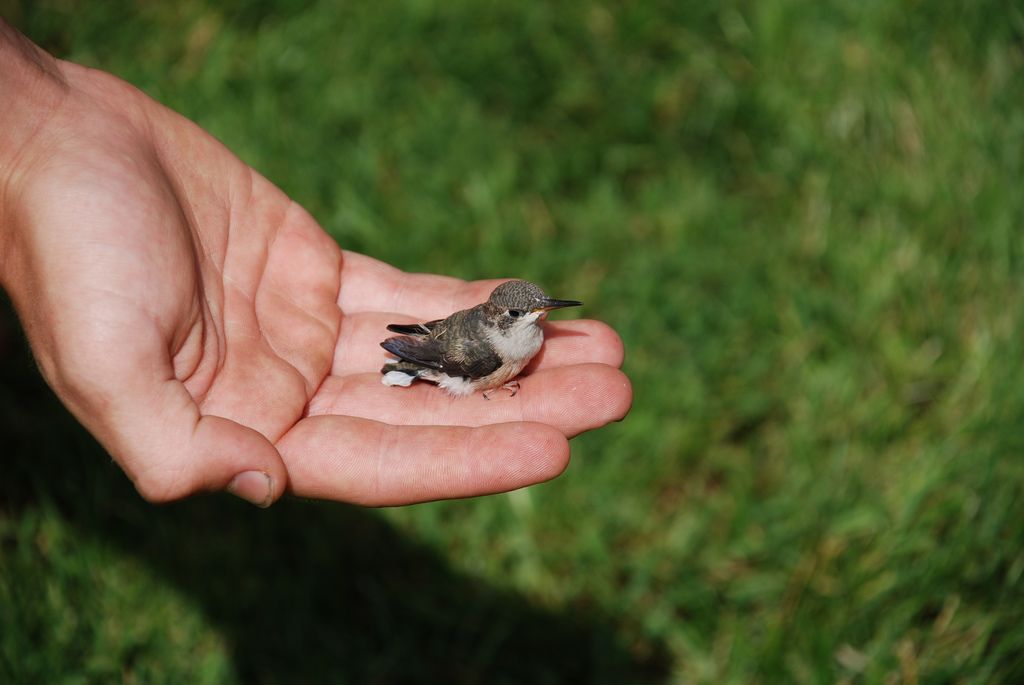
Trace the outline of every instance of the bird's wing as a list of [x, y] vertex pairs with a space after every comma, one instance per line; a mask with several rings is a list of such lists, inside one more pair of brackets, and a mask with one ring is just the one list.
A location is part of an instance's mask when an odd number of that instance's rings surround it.
[[392, 324], [387, 327], [390, 331], [404, 334], [386, 339], [381, 346], [402, 360], [441, 371], [452, 377], [480, 378], [495, 372], [501, 365], [502, 361], [491, 345], [484, 341], [478, 324], [469, 326], [474, 333], [464, 339], [453, 341], [449, 339], [450, 330], [462, 330], [465, 319], [474, 310], [465, 310], [451, 315], [448, 319], [408, 325]]
[[422, 366], [440, 370], [444, 369], [442, 358], [442, 350], [436, 339], [425, 337], [396, 336], [387, 339], [380, 343], [382, 347], [402, 360]]
[[500, 367], [501, 360], [492, 347], [480, 341], [469, 340], [450, 346], [445, 351], [436, 338], [421, 337], [398, 336], [387, 339], [381, 343], [382, 347], [404, 361], [441, 371], [450, 376], [458, 377], [479, 378], [489, 375]]
[[442, 359], [444, 372], [451, 376], [458, 376], [476, 379], [489, 375], [498, 369], [501, 365], [501, 359], [490, 345], [478, 340], [466, 340], [450, 347]]
[[391, 324], [387, 325], [387, 330], [404, 335], [419, 336], [428, 336], [443, 319], [439, 319], [427, 322], [412, 324]]

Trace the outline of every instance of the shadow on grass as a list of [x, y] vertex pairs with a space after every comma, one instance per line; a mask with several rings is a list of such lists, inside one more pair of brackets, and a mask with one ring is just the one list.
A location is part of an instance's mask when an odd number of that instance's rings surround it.
[[18, 517], [42, 501], [52, 503], [81, 539], [97, 539], [141, 560], [157, 575], [196, 600], [229, 643], [240, 682], [417, 682], [477, 683], [662, 682], [668, 677], [665, 652], [639, 658], [621, 644], [612, 621], [595, 613], [553, 612], [532, 605], [525, 597], [487, 585], [454, 571], [437, 552], [408, 538], [373, 511], [333, 504], [286, 500], [263, 512], [226, 496], [208, 496], [157, 508], [142, 501], [120, 471], [66, 413], [40, 378], [21, 342], [20, 333], [5, 301], [0, 316], [0, 426], [10, 445], [0, 481], [0, 516]]

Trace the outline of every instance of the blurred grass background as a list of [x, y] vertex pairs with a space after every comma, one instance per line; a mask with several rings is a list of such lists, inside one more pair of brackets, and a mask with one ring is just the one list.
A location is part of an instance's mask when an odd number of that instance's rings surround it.
[[609, 321], [622, 333], [637, 400], [627, 421], [575, 440], [571, 469], [556, 482], [504, 496], [375, 512], [292, 500], [260, 513], [222, 496], [157, 508], [146, 505], [40, 383], [8, 312], [1, 402], [7, 455], [0, 475], [0, 680], [15, 682], [335, 682], [978, 683], [1024, 681], [1024, 388], [1021, 356], [1024, 193], [1024, 10], [1009, 0], [939, 3], [764, 0], [760, 2], [316, 2], [249, 0], [162, 2], [4, 2], [7, 19], [59, 56], [114, 72], [202, 125], [312, 212], [341, 244], [413, 270], [477, 277], [520, 276], [587, 303], [584, 315]]

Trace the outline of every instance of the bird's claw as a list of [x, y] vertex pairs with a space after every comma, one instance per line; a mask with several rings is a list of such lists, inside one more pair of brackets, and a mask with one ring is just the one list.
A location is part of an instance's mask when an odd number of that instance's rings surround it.
[[485, 400], [491, 400], [490, 394], [499, 389], [508, 390], [510, 399], [516, 396], [520, 388], [520, 383], [514, 380], [504, 384], [498, 388], [482, 391], [482, 394]]

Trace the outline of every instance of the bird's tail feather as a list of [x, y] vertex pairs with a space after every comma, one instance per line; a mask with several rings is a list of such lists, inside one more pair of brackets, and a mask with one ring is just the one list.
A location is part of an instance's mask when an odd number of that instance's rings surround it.
[[417, 365], [403, 361], [389, 363], [384, 365], [381, 370], [382, 375], [382, 383], [391, 386], [400, 386], [405, 387], [411, 384], [414, 380], [420, 376], [424, 369]]

